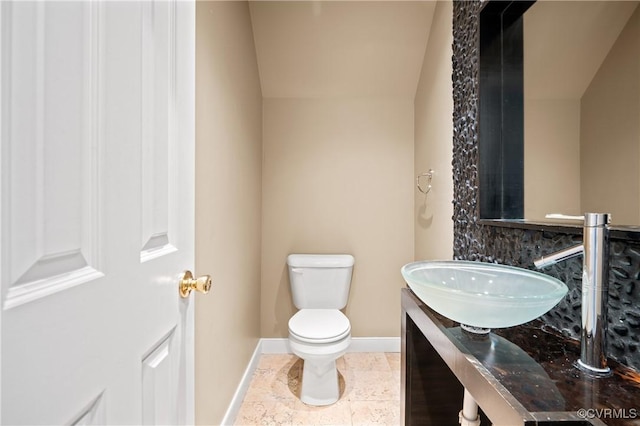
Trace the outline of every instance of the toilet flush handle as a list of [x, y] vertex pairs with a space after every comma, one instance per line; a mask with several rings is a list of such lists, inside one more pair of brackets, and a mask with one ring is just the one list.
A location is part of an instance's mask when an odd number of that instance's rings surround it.
[[294, 273], [301, 274], [303, 273], [303, 269], [299, 268], [291, 268], [290, 271]]

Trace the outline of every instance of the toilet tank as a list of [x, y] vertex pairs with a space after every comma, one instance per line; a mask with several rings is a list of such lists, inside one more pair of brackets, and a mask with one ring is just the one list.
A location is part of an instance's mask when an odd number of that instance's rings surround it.
[[290, 254], [287, 259], [291, 289], [294, 305], [299, 309], [342, 309], [347, 305], [354, 261], [354, 257], [348, 254], [332, 255], [308, 254]]

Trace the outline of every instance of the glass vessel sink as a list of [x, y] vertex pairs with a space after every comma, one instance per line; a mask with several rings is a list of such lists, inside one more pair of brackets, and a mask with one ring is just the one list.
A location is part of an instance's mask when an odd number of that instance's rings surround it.
[[503, 328], [519, 325], [535, 319], [549, 311], [564, 297], [568, 290], [564, 283], [550, 276], [520, 268], [496, 264], [466, 261], [418, 261], [403, 266], [401, 272], [410, 289], [426, 304], [441, 315], [471, 328], [484, 329], [478, 332], [488, 332], [492, 328]]

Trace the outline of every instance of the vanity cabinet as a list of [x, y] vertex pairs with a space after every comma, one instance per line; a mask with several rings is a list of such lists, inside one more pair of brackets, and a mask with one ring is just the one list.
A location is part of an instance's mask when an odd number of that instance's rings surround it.
[[402, 313], [402, 371], [401, 384], [402, 424], [421, 426], [432, 425], [437, 426], [458, 425], [458, 414], [462, 407], [464, 388], [468, 390], [480, 406], [481, 424], [506, 426], [527, 425], [640, 425], [640, 376], [636, 371], [611, 361], [614, 376], [606, 378], [591, 378], [573, 365], [579, 356], [579, 342], [564, 337], [538, 320], [520, 326], [493, 331], [487, 336], [482, 337], [465, 332], [455, 323], [431, 310], [409, 289], [404, 288], [401, 295]]

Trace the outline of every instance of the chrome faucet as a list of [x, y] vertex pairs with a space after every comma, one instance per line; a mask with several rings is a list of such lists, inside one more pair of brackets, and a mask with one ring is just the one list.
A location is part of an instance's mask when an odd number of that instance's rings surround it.
[[609, 265], [609, 229], [610, 215], [605, 213], [585, 213], [584, 217], [583, 238], [583, 243], [568, 248], [534, 261], [534, 265], [540, 269], [581, 254], [583, 255], [581, 328], [581, 354], [577, 364], [579, 368], [599, 376], [606, 376], [610, 374], [610, 369], [607, 365], [605, 349], [606, 344], [608, 281]]

